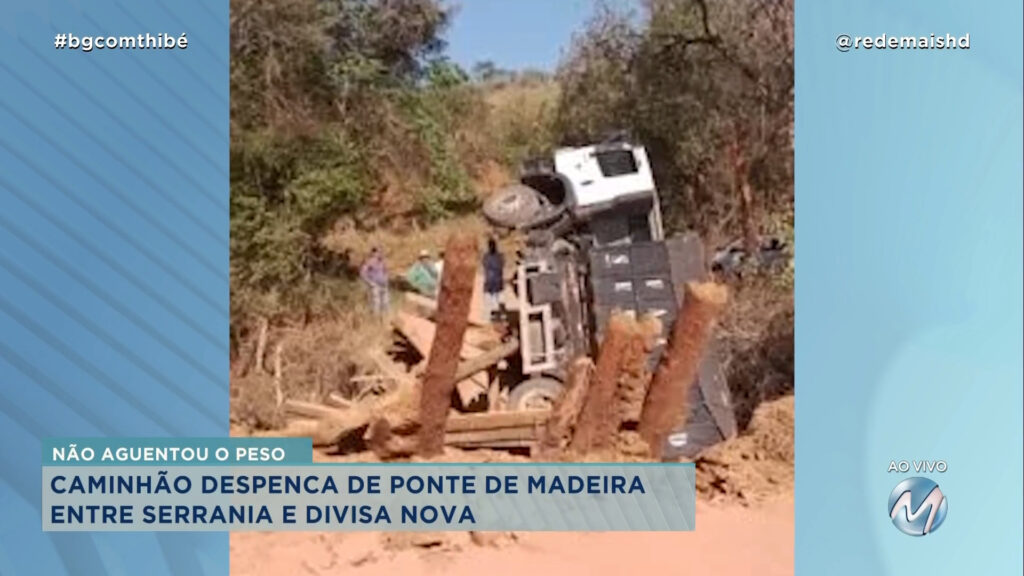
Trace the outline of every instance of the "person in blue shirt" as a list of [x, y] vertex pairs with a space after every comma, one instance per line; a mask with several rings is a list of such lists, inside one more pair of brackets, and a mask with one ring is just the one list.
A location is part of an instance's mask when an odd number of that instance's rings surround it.
[[500, 307], [500, 295], [504, 286], [504, 258], [498, 250], [496, 241], [492, 238], [488, 240], [488, 248], [483, 257], [484, 281], [484, 296], [485, 318], [492, 320], [495, 313]]
[[383, 255], [378, 247], [374, 247], [371, 251], [370, 257], [365, 261], [360, 270], [360, 276], [369, 289], [371, 307], [375, 315], [382, 316], [386, 314], [389, 308], [388, 271]]

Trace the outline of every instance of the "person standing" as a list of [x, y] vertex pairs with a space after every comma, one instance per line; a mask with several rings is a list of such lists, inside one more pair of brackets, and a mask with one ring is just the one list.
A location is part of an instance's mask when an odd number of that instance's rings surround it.
[[484, 294], [485, 318], [489, 321], [493, 321], [494, 314], [498, 311], [500, 304], [500, 295], [503, 289], [504, 281], [504, 258], [498, 250], [496, 241], [492, 238], [488, 240], [488, 248], [483, 257], [484, 279]]
[[383, 255], [378, 247], [374, 247], [369, 257], [361, 267], [360, 276], [367, 285], [369, 290], [371, 307], [374, 314], [381, 317], [388, 311], [389, 305], [388, 278], [387, 268]]
[[433, 262], [431, 261], [429, 252], [423, 249], [419, 254], [417, 261], [413, 264], [407, 272], [406, 278], [410, 285], [418, 292], [422, 294], [433, 298], [437, 296], [439, 285], [439, 274]]
[[434, 265], [437, 277], [439, 282], [442, 275], [444, 264], [444, 251], [440, 250], [438, 254], [438, 259], [435, 261]]

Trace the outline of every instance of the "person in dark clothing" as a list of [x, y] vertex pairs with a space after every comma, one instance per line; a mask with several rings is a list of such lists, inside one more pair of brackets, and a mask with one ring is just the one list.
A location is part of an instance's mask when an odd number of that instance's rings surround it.
[[504, 257], [498, 250], [496, 241], [492, 238], [488, 240], [488, 248], [483, 257], [484, 281], [484, 294], [485, 318], [492, 320], [500, 305], [500, 295], [504, 287]]

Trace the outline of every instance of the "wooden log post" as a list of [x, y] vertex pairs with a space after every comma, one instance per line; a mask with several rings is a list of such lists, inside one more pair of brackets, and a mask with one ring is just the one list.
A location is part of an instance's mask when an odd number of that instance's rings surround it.
[[682, 422], [689, 409], [687, 403], [691, 387], [697, 378], [700, 362], [719, 316], [728, 301], [728, 291], [726, 287], [715, 283], [688, 283], [685, 287], [682, 310], [674, 325], [667, 348], [662, 356], [648, 390], [640, 417], [638, 432], [647, 443], [654, 458], [660, 460], [663, 450], [663, 444], [669, 433]]
[[616, 313], [608, 321], [605, 334], [599, 350], [594, 374], [580, 413], [570, 446], [573, 451], [581, 454], [610, 445], [614, 437], [618, 411], [614, 401], [623, 364], [635, 338], [642, 338], [637, 328], [636, 320], [626, 314]]
[[620, 429], [625, 423], [635, 427], [638, 422], [651, 377], [649, 362], [653, 349], [657, 344], [662, 332], [662, 322], [656, 316], [645, 314], [636, 321], [640, 337], [633, 339], [620, 367], [620, 375], [615, 400], [617, 411], [615, 426]]
[[572, 432], [576, 424], [588, 393], [595, 368], [593, 363], [589, 358], [583, 357], [574, 361], [569, 369], [566, 389], [564, 394], [557, 400], [547, 421], [539, 443], [539, 457], [543, 459], [555, 460], [560, 457], [562, 451], [571, 438]]
[[444, 269], [439, 293], [435, 336], [423, 378], [420, 402], [419, 452], [426, 456], [435, 455], [443, 451], [446, 419], [449, 409], [466, 328], [477, 265], [478, 253], [475, 239], [468, 234], [456, 233], [448, 241], [445, 248]]

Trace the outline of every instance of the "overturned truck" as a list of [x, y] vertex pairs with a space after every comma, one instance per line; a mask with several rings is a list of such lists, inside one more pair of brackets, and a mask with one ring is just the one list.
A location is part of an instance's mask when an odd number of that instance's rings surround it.
[[[704, 249], [698, 236], [690, 234], [665, 239], [658, 194], [645, 149], [621, 140], [586, 147], [557, 150], [552, 161], [532, 162], [526, 165], [520, 183], [497, 192], [484, 206], [484, 214], [493, 225], [526, 233], [526, 247], [518, 254], [514, 286], [520, 365], [516, 367], [517, 381], [509, 388], [508, 409], [526, 410], [548, 406], [562, 394], [569, 363], [578, 356], [594, 356], [613, 311], [655, 316], [661, 321], [662, 333], [648, 360], [651, 370], [657, 365], [682, 302], [684, 283], [706, 278]], [[713, 343], [702, 360], [697, 381], [690, 389], [686, 417], [668, 438], [661, 452], [667, 458], [692, 457], [705, 448], [735, 434], [736, 424], [718, 347]]]

